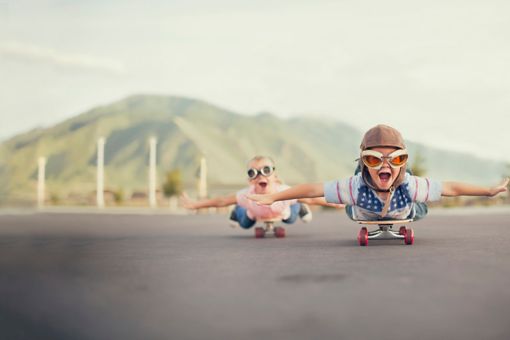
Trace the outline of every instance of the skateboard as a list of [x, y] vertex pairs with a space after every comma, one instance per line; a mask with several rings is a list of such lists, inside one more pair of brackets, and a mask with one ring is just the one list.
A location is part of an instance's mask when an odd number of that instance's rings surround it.
[[280, 220], [266, 220], [261, 222], [265, 223], [264, 224], [264, 227], [256, 227], [255, 230], [255, 237], [258, 238], [263, 238], [265, 237], [267, 233], [273, 233], [275, 237], [280, 238], [284, 238], [285, 236], [285, 230], [283, 227], [279, 226], [275, 226], [276, 223], [280, 222]]
[[400, 226], [399, 230], [395, 231], [392, 229], [393, 225], [400, 224], [404, 224], [411, 223], [414, 219], [407, 219], [403, 220], [388, 220], [368, 221], [364, 221], [358, 220], [357, 222], [360, 224], [369, 226], [374, 225], [378, 225], [379, 229], [369, 232], [366, 226], [361, 228], [358, 234], [358, 241], [360, 246], [367, 246], [369, 240], [403, 240], [406, 245], [412, 245], [414, 242], [414, 232], [412, 228], [407, 228], [404, 226]]

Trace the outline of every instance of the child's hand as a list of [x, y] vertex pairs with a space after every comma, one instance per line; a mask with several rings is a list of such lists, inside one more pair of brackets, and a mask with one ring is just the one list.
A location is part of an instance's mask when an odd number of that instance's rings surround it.
[[346, 205], [344, 204], [328, 203], [327, 203], [323, 206], [325, 206], [338, 209], [344, 209]]
[[256, 202], [259, 205], [270, 205], [275, 202], [274, 201], [269, 193], [264, 195], [262, 194], [253, 194], [251, 195], [247, 195], [246, 197], [251, 200]]
[[197, 209], [196, 205], [196, 201], [193, 200], [189, 198], [187, 194], [184, 192], [183, 192], [180, 197], [180, 201], [182, 206], [187, 209]]
[[490, 196], [494, 196], [500, 193], [509, 191], [507, 187], [509, 182], [509, 178], [506, 178], [501, 184], [492, 188], [490, 188]]

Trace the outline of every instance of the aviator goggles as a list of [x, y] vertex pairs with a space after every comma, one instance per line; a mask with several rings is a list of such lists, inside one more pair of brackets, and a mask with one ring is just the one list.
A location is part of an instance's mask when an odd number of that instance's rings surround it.
[[250, 168], [247, 172], [248, 177], [253, 180], [254, 179], [260, 174], [266, 177], [268, 177], [274, 172], [275, 168], [276, 167], [266, 166], [265, 166], [260, 169]]
[[392, 168], [399, 168], [405, 165], [408, 159], [408, 154], [406, 149], [401, 149], [393, 152], [386, 156], [381, 153], [377, 151], [371, 150], [366, 150], [362, 151], [361, 155], [361, 159], [366, 166], [373, 169], [378, 170], [382, 167], [385, 159]]

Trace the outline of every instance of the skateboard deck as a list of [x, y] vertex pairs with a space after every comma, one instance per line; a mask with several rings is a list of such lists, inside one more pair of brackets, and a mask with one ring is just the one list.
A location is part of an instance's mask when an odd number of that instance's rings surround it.
[[361, 220], [357, 220], [357, 223], [361, 224], [372, 225], [389, 225], [398, 224], [409, 223], [413, 221], [413, 219], [405, 219], [403, 220], [369, 220], [365, 221]]

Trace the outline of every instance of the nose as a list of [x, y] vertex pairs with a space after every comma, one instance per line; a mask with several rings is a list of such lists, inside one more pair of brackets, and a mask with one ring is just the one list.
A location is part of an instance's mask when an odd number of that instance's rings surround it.
[[385, 157], [383, 157], [382, 160], [382, 166], [390, 167], [389, 160], [389, 158]]

